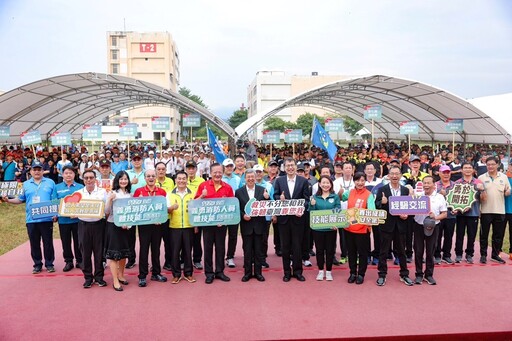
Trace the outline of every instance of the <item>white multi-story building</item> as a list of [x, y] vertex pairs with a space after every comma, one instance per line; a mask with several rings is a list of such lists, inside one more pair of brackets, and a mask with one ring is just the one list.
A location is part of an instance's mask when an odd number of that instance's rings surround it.
[[[261, 112], [268, 111], [279, 105], [286, 100], [314, 88], [334, 82], [348, 79], [353, 76], [343, 76], [337, 75], [325, 76], [321, 76], [314, 72], [310, 75], [288, 75], [283, 71], [257, 71], [256, 76], [248, 87], [248, 118]], [[291, 108], [287, 108], [274, 115], [286, 121], [295, 122], [299, 116], [307, 112], [321, 116], [325, 115], [326, 111], [321, 109], [309, 107], [295, 107]], [[256, 128], [249, 132], [248, 136], [250, 140], [262, 140], [263, 121]]]
[[[125, 76], [152, 83], [166, 89], [177, 91], [180, 77], [179, 68], [179, 56], [176, 44], [168, 32], [152, 32], [144, 33], [119, 31], [121, 32], [107, 32], [107, 53], [108, 73]], [[139, 138], [145, 140], [160, 140], [161, 134], [167, 139], [176, 141], [180, 127], [180, 117], [177, 108], [154, 106], [144, 106], [139, 108], [123, 110], [114, 122], [121, 121], [126, 117], [127, 121], [138, 124]], [[151, 131], [151, 117], [170, 117], [170, 131], [161, 133]]]

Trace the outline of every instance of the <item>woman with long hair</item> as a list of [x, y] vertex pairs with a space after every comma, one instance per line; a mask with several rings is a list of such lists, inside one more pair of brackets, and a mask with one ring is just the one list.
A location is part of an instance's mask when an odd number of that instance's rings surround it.
[[116, 175], [113, 181], [113, 185], [107, 201], [105, 211], [108, 215], [107, 222], [107, 237], [105, 258], [110, 260], [110, 269], [112, 274], [114, 291], [123, 291], [121, 284], [128, 285], [128, 281], [125, 279], [124, 274], [126, 259], [130, 257], [131, 253], [128, 241], [129, 235], [128, 230], [133, 226], [118, 226], [114, 224], [113, 203], [116, 199], [130, 198], [131, 183], [128, 174], [124, 171], [120, 171]]
[[[319, 270], [316, 280], [321, 281], [324, 279], [324, 274], [327, 281], [332, 281], [332, 266], [336, 247], [337, 227], [332, 227], [324, 230], [313, 230], [313, 238], [315, 243], [317, 263]], [[324, 175], [320, 177], [318, 189], [316, 193], [310, 200], [310, 210], [319, 210], [340, 209], [341, 206], [338, 194], [334, 192], [333, 183], [330, 177]], [[324, 273], [324, 263], [326, 270]]]

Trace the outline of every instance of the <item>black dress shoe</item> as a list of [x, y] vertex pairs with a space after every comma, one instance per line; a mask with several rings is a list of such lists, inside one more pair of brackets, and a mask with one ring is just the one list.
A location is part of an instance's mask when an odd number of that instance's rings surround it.
[[212, 276], [208, 276], [207, 278], [206, 276], [205, 283], [208, 284], [212, 284], [214, 280], [214, 277]]
[[119, 282], [123, 285], [127, 285], [130, 283], [126, 280], [124, 280], [118, 279]]
[[356, 280], [356, 284], [360, 285], [361, 284], [364, 282], [364, 276], [358, 275]]
[[222, 281], [226, 282], [230, 281], [230, 278], [223, 273], [220, 273], [215, 275], [215, 278], [220, 279]]
[[264, 275], [263, 277], [261, 274], [257, 274], [256, 276], [255, 274], [255, 278], [259, 281], [261, 282], [265, 281]]
[[152, 275], [150, 279], [153, 281], [163, 282], [167, 282], [167, 278], [166, 277], [161, 275], [162, 274], [157, 274], [159, 275]]
[[243, 276], [241, 280], [242, 282], [246, 282], [249, 281], [252, 276], [248, 274], [247, 274]]
[[72, 262], [67, 262], [64, 268], [63, 267], [63, 272], [68, 272], [74, 268], [74, 266]]
[[95, 283], [100, 287], [104, 287], [108, 284], [103, 280], [95, 280]]
[[276, 250], [276, 252], [275, 252], [278, 257], [281, 257], [282, 255], [282, 254], [281, 250]]
[[116, 288], [114, 284], [112, 285], [115, 291], [123, 291], [123, 287], [121, 286], [117, 287]]
[[348, 279], [348, 283], [352, 284], [353, 283], [356, 281], [357, 277], [355, 274], [351, 274]]
[[294, 276], [298, 281], [304, 282], [306, 280], [304, 276], [302, 274], [298, 274]]
[[285, 282], [289, 282], [291, 278], [291, 276], [289, 275], [284, 275], [283, 280]]
[[82, 269], [81, 268], [80, 262], [77, 262], [75, 267], [78, 269]]
[[261, 267], [268, 268], [269, 268], [269, 264], [265, 261], [263, 261], [261, 265], [263, 266]]
[[139, 281], [138, 286], [141, 287], [146, 287], [147, 285], [146, 279], [144, 278], [143, 278], [139, 279]]
[[126, 269], [130, 269], [134, 267], [135, 266], [135, 262], [128, 262], [125, 266]]
[[84, 288], [87, 289], [92, 287], [93, 281], [91, 280], [86, 280], [83, 285]]

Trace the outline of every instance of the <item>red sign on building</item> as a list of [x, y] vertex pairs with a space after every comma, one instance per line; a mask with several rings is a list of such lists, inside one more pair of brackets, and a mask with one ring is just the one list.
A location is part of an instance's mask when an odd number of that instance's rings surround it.
[[139, 49], [141, 53], [155, 53], [157, 49], [157, 43], [139, 43]]

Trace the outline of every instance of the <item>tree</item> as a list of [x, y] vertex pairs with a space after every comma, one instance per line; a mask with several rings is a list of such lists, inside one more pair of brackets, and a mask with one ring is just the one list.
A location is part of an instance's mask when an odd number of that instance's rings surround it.
[[306, 112], [306, 113], [299, 116], [296, 123], [297, 129], [302, 129], [302, 132], [303, 136], [311, 135], [313, 123], [313, 118], [314, 120], [315, 116], [322, 126], [326, 125], [325, 124], [325, 118]]
[[344, 116], [344, 127], [345, 131], [349, 133], [350, 135], [355, 136], [357, 132], [361, 130], [361, 129], [365, 127], [360, 123], [353, 119], [348, 116]]
[[264, 127], [267, 130], [277, 130], [281, 132], [282, 132], [286, 129], [296, 129], [297, 127], [295, 123], [285, 121], [279, 117], [274, 116], [265, 120]]
[[[190, 89], [189, 89], [185, 87], [180, 87], [179, 91], [179, 95], [180, 94], [188, 98], [201, 106], [205, 108], [209, 108], [208, 107], [199, 96], [192, 94]], [[186, 110], [183, 111], [186, 112]], [[181, 109], [180, 112], [181, 114]]]
[[228, 120], [229, 125], [233, 128], [234, 128], [238, 127], [241, 123], [247, 120], [248, 116], [248, 114], [247, 109], [240, 109], [233, 112], [233, 113]]

